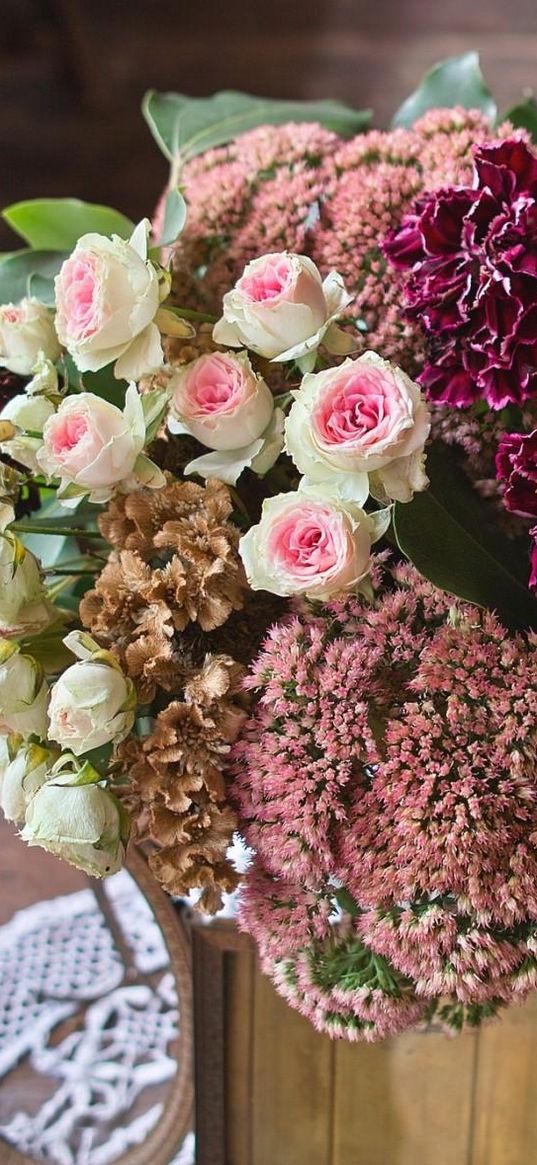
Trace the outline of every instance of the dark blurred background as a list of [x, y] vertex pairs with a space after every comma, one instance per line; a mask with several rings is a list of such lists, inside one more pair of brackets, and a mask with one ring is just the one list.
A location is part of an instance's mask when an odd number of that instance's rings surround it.
[[[115, 205], [133, 217], [150, 212], [168, 171], [139, 113], [141, 97], [149, 86], [201, 96], [228, 87], [270, 96], [305, 98], [334, 96], [356, 106], [373, 106], [378, 124], [384, 124], [427, 67], [439, 59], [475, 47], [480, 51], [485, 74], [503, 110], [517, 98], [523, 88], [537, 86], [537, 5], [534, 0], [368, 0], [112, 0], [0, 0], [0, 204], [38, 195], [74, 195]], [[11, 236], [1, 227], [0, 245], [5, 246]]]

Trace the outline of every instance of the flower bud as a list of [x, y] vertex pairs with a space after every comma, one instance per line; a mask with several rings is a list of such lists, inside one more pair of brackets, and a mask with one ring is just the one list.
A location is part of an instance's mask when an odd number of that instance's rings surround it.
[[38, 562], [32, 553], [26, 549], [16, 536], [9, 529], [0, 533], [0, 639], [19, 637], [37, 633], [49, 624], [58, 615], [48, 598], [41, 580]]
[[23, 736], [35, 735], [41, 739], [45, 739], [47, 734], [47, 720], [46, 709], [48, 697], [48, 688], [41, 669], [36, 660], [30, 656], [21, 653], [18, 644], [0, 640], [0, 732], [19, 732]]
[[57, 755], [40, 745], [30, 743], [16, 747], [16, 738], [12, 737], [3, 740], [3, 763], [0, 761], [0, 807], [6, 819], [21, 825], [24, 821], [27, 807], [32, 797], [46, 780], [48, 769]]
[[54, 406], [46, 397], [29, 395], [25, 393], [14, 397], [5, 405], [0, 415], [0, 426], [9, 421], [14, 427], [10, 435], [0, 428], [0, 450], [28, 468], [37, 475], [41, 471], [36, 458], [37, 451], [41, 448], [43, 441], [42, 437], [30, 435], [26, 432], [42, 434], [45, 423], [54, 413]]

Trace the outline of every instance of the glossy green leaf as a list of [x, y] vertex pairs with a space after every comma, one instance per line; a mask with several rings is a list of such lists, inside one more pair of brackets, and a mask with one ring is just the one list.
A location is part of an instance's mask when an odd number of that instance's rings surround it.
[[128, 238], [135, 226], [126, 216], [111, 208], [74, 199], [39, 199], [24, 201], [11, 205], [2, 212], [2, 218], [32, 247], [39, 250], [71, 251], [84, 233], [94, 232], [106, 235], [116, 234], [123, 238]]
[[310, 101], [286, 101], [267, 99], [233, 91], [224, 91], [208, 98], [193, 98], [173, 93], [159, 93], [151, 89], [145, 95], [142, 106], [144, 116], [157, 143], [170, 162], [178, 160], [185, 161], [211, 148], [225, 144], [245, 132], [263, 124], [277, 125], [287, 122], [317, 122], [346, 138], [366, 128], [372, 115], [366, 110], [353, 110], [340, 102], [332, 100]]
[[446, 59], [433, 67], [423, 78], [418, 87], [403, 103], [395, 115], [392, 123], [394, 127], [409, 127], [428, 110], [437, 107], [448, 107], [461, 106], [468, 109], [480, 109], [492, 123], [496, 119], [497, 108], [493, 98], [485, 83], [480, 67], [478, 52], [471, 51], [458, 56]]
[[510, 121], [517, 128], [523, 128], [529, 131], [534, 142], [537, 142], [537, 103], [532, 95], [528, 94], [525, 99], [507, 111], [505, 118]]
[[168, 193], [166, 197], [164, 213], [164, 219], [161, 237], [159, 241], [159, 246], [167, 246], [175, 242], [182, 231], [185, 225], [187, 217], [187, 206], [184, 198], [177, 188], [173, 188]]
[[63, 252], [24, 249], [8, 255], [0, 260], [0, 303], [18, 302], [29, 293], [37, 294], [34, 279], [38, 276], [50, 286], [50, 282], [58, 272], [66, 256]]
[[90, 392], [104, 399], [120, 408], [124, 408], [127, 381], [115, 378], [113, 370], [113, 363], [96, 372], [87, 372], [81, 373], [77, 368], [71, 356], [66, 354], [63, 359], [63, 365], [70, 388], [80, 391]]
[[521, 556], [519, 546], [502, 536], [496, 528], [488, 507], [479, 497], [455, 463], [445, 447], [432, 447], [429, 451], [427, 468], [431, 481], [428, 491], [417, 494], [409, 504], [395, 503], [393, 522], [398, 547], [423, 576], [444, 591], [481, 606], [496, 611], [507, 626], [518, 629], [537, 628], [537, 602], [528, 589], [529, 563], [527, 553]]

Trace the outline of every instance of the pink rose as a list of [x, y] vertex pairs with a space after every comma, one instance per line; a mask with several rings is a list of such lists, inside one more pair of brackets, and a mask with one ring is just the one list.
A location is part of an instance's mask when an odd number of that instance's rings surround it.
[[223, 297], [223, 317], [217, 323], [213, 331], [215, 342], [231, 347], [245, 347], [267, 358], [279, 361], [303, 359], [314, 353], [336, 318], [352, 297], [346, 293], [341, 277], [332, 271], [324, 282], [315, 264], [305, 256], [285, 252], [268, 254], [248, 263], [243, 274], [233, 289]]
[[415, 491], [424, 489], [428, 483], [423, 468], [425, 443], [430, 429], [429, 412], [418, 386], [402, 371], [373, 352], [367, 352], [357, 359], [347, 359], [340, 367], [305, 376], [286, 423], [286, 448], [299, 470], [313, 481], [336, 482], [340, 491], [362, 503], [370, 490], [379, 498], [409, 501]]
[[[43, 444], [36, 456], [41, 469], [48, 477], [61, 479], [61, 487], [58, 495], [62, 500], [89, 494], [90, 500], [97, 502], [108, 501], [118, 485], [136, 488], [136, 478], [147, 472], [149, 466], [155, 469], [142, 455], [145, 439], [145, 423], [142, 402], [135, 385], [131, 384], [127, 390], [124, 411], [94, 394], [82, 392], [64, 399], [55, 414], [46, 421], [43, 430]], [[160, 471], [156, 471], [156, 476], [145, 481], [147, 485], [163, 485], [164, 479]]]
[[55, 281], [56, 307], [56, 326], [59, 337], [81, 372], [98, 370], [113, 362], [115, 377], [135, 380], [158, 369], [164, 361], [159, 329], [155, 322], [160, 300], [159, 283], [156, 269], [147, 258], [147, 223], [141, 222], [128, 242], [115, 236], [111, 239], [93, 232], [80, 238], [73, 252], [63, 264]]
[[264, 504], [260, 523], [250, 529], [240, 542], [240, 552], [251, 587], [284, 596], [302, 594], [317, 598], [326, 598], [337, 593], [354, 589], [369, 570], [371, 544], [385, 529], [387, 524], [386, 513], [380, 516], [368, 515], [358, 506], [332, 496], [321, 487], [311, 486], [267, 499]]
[[172, 413], [186, 430], [207, 447], [214, 450], [234, 450], [248, 445], [262, 434], [269, 424], [274, 407], [272, 394], [264, 381], [255, 375], [246, 353], [234, 354], [216, 352], [203, 355], [176, 373], [170, 384], [172, 395]]

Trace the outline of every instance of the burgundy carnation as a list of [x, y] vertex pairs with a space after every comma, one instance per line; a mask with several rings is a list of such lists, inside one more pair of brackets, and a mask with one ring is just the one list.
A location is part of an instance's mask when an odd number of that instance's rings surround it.
[[503, 496], [503, 500], [507, 509], [523, 517], [537, 518], [537, 428], [531, 434], [514, 433], [502, 435], [496, 457], [496, 467], [498, 478], [506, 484]]
[[536, 394], [537, 352], [537, 159], [524, 141], [512, 138], [498, 144], [480, 147], [475, 153], [473, 186], [446, 187], [421, 198], [384, 242], [384, 252], [398, 270], [410, 270], [405, 291], [408, 316], [419, 321], [428, 339], [427, 361], [420, 378], [432, 399], [463, 407], [483, 398], [496, 410], [511, 402], [521, 403]]
[[537, 526], [530, 531], [530, 535], [534, 539], [530, 555], [530, 576], [528, 585], [532, 589], [537, 589]]

